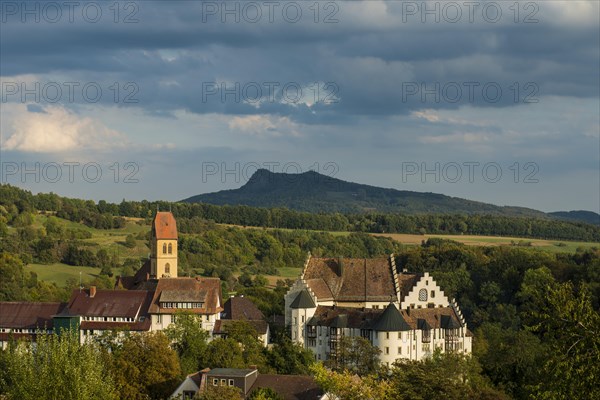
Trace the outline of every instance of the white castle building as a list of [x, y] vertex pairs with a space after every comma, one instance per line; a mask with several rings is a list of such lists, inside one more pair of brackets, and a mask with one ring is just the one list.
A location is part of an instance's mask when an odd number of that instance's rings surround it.
[[380, 361], [390, 366], [396, 359], [420, 360], [431, 355], [437, 347], [442, 351], [471, 352], [472, 335], [455, 300], [449, 300], [442, 290], [428, 273], [416, 274], [398, 272], [393, 255], [388, 258], [363, 259], [315, 258], [309, 255], [301, 275], [285, 296], [285, 324], [291, 329], [292, 339], [313, 352], [316, 360], [335, 360], [339, 340], [344, 336], [362, 336], [381, 350]]

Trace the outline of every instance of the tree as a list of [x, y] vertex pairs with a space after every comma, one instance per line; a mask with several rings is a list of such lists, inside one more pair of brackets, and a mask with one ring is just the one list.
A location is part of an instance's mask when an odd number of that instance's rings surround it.
[[136, 240], [133, 234], [130, 234], [126, 236], [125, 245], [126, 247], [131, 248], [135, 248], [137, 243], [136, 244]]
[[285, 333], [282, 332], [276, 336], [272, 347], [267, 354], [267, 361], [269, 366], [274, 369], [279, 374], [307, 375], [310, 371], [310, 366], [314, 363], [313, 353], [300, 345], [292, 341]]
[[208, 336], [208, 332], [202, 328], [200, 317], [191, 313], [181, 312], [177, 312], [176, 322], [172, 324], [165, 330], [165, 334], [173, 343], [173, 347], [178, 354], [183, 376], [204, 368], [206, 364], [206, 353], [208, 346], [207, 342]]
[[548, 287], [547, 302], [539, 312], [534, 313], [539, 322], [529, 328], [542, 336], [543, 341], [547, 343], [550, 349], [549, 358], [543, 367], [543, 371], [548, 377], [547, 381], [538, 385], [535, 389], [535, 397], [541, 399], [585, 399], [600, 398], [600, 387], [598, 383], [600, 376], [600, 314], [593, 308], [588, 290], [584, 287], [575, 293], [572, 283], [568, 282], [554, 287]]
[[376, 373], [379, 369], [380, 365], [379, 358], [381, 351], [378, 347], [372, 345], [370, 341], [362, 337], [353, 337], [343, 336], [338, 344], [338, 357], [332, 363], [332, 367], [338, 371], [347, 370], [360, 376]]
[[286, 400], [274, 390], [270, 388], [259, 388], [252, 391], [249, 396], [247, 400]]
[[212, 368], [243, 368], [247, 367], [244, 361], [241, 346], [238, 342], [230, 338], [224, 339], [213, 339], [208, 345], [207, 354], [207, 367]]
[[239, 400], [241, 396], [241, 391], [236, 387], [222, 386], [218, 386], [208, 385], [206, 390], [199, 394], [197, 397], [198, 400]]
[[120, 398], [117, 393], [107, 365], [98, 346], [92, 343], [80, 344], [78, 332], [66, 332], [59, 336], [54, 334], [47, 334], [39, 332], [37, 336], [37, 342], [35, 346], [30, 343], [22, 342], [10, 348], [6, 356], [6, 370], [5, 375], [8, 381], [4, 388], [8, 398], [24, 400], [36, 400], [53, 399], [76, 400], [86, 398], [102, 399], [111, 400]]
[[326, 369], [322, 363], [316, 363], [310, 368], [317, 383], [323, 391], [344, 400], [383, 400], [394, 399], [392, 388], [387, 380], [379, 380], [372, 376], [366, 377], [360, 377], [347, 371], [341, 372], [337, 372]]
[[124, 338], [121, 347], [114, 352], [113, 375], [116, 381], [119, 394], [121, 398], [134, 399], [160, 399], [168, 397], [179, 383], [181, 372], [177, 354], [171, 349], [169, 340], [161, 331], [129, 335]]

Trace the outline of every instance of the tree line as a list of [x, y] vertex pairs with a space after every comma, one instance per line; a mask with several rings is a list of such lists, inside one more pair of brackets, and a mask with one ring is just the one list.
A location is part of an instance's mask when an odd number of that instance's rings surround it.
[[445, 234], [461, 234], [526, 237], [565, 240], [600, 241], [600, 227], [589, 224], [557, 220], [549, 218], [511, 217], [489, 214], [441, 214], [437, 213], [419, 214], [379, 213], [312, 213], [296, 211], [284, 208], [262, 208], [239, 205], [235, 206], [226, 205], [222, 206], [200, 203], [132, 201], [123, 201], [118, 204], [101, 201], [73, 199], [59, 196], [52, 193], [42, 193], [33, 195], [29, 192], [10, 185], [0, 185], [0, 205], [4, 207], [4, 217], [9, 223], [22, 212], [51, 211], [63, 218], [97, 228], [108, 229], [121, 227], [125, 222], [123, 217], [151, 218], [157, 209], [172, 210], [180, 224], [186, 219], [197, 217], [219, 223], [261, 227], [334, 231], [351, 231], [376, 233]]

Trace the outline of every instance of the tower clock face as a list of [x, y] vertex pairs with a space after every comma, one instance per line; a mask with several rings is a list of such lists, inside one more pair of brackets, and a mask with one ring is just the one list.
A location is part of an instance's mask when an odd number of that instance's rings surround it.
[[427, 290], [425, 289], [421, 289], [419, 292], [419, 301], [427, 301]]

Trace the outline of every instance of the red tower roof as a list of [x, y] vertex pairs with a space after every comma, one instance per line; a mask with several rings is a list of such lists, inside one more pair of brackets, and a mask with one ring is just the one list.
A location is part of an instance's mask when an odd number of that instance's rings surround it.
[[157, 239], [176, 239], [178, 238], [177, 234], [176, 221], [172, 213], [170, 212], [157, 212], [152, 224], [152, 228], [153, 236]]

